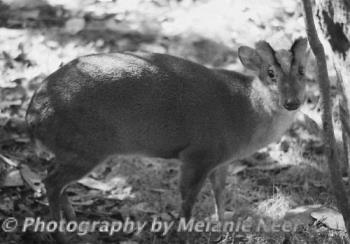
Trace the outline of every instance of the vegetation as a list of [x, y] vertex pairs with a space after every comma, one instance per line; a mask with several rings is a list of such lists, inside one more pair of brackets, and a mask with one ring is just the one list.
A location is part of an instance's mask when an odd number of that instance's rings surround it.
[[[276, 49], [288, 47], [296, 37], [306, 36], [301, 2], [290, 0], [248, 1], [190, 1], [117, 0], [113, 1], [91, 0], [62, 1], [50, 0], [5, 0], [0, 3], [0, 123], [0, 222], [9, 217], [16, 217], [21, 224], [25, 217], [38, 217], [49, 219], [48, 209], [42, 180], [46, 175], [52, 155], [35, 147], [26, 132], [24, 117], [30, 98], [43, 79], [62, 65], [79, 56], [99, 52], [144, 51], [166, 53], [186, 58], [211, 67], [216, 67], [244, 71], [237, 57], [237, 50], [240, 45], [253, 46], [257, 40], [267, 40]], [[343, 221], [336, 209], [336, 200], [333, 196], [326, 160], [327, 151], [322, 139], [320, 104], [320, 94], [316, 77], [316, 62], [310, 52], [309, 70], [306, 70], [308, 99], [298, 120], [281, 140], [230, 167], [226, 191], [226, 208], [228, 218], [234, 219], [251, 217], [272, 221], [292, 220], [300, 224], [295, 232], [245, 233], [223, 233], [221, 243], [232, 243], [239, 240], [246, 243], [347, 243]], [[180, 196], [177, 188], [179, 162], [136, 158], [114, 158], [75, 185], [71, 185], [67, 191], [80, 220], [122, 220], [129, 216], [134, 220], [151, 221], [154, 216], [166, 221], [172, 221], [178, 216]], [[137, 235], [119, 233], [112, 236], [95, 232], [82, 237], [73, 236], [76, 240], [83, 238], [94, 243], [178, 243], [178, 233], [172, 232], [166, 236], [145, 231]], [[328, 65], [335, 137], [339, 162], [344, 162], [340, 116], [338, 109], [340, 89], [337, 85], [338, 76], [332, 65]], [[54, 243], [48, 233], [18, 232], [0, 232], [0, 243]], [[198, 198], [194, 213], [196, 219], [207, 219], [214, 211], [213, 198], [208, 183]], [[213, 233], [192, 233], [196, 243], [208, 243]], [[343, 184], [348, 192], [348, 179], [344, 170]], [[327, 52], [327, 61], [332, 62], [331, 52]]]

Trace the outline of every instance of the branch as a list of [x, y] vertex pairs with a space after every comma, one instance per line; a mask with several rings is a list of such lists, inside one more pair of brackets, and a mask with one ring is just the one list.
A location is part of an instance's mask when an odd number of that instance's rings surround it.
[[348, 136], [349, 138], [350, 136], [350, 121], [349, 123], [347, 113], [343, 105], [340, 105], [340, 115], [341, 121], [343, 128]]
[[350, 234], [350, 209], [346, 192], [342, 180], [339, 161], [336, 146], [332, 121], [330, 90], [330, 85], [326, 61], [324, 49], [318, 37], [314, 22], [311, 1], [309, 0], [302, 0], [303, 4], [306, 30], [309, 42], [316, 59], [318, 72], [317, 72], [323, 104], [323, 110], [322, 117], [324, 136], [327, 160], [334, 192], [338, 207], [343, 216], [348, 233]]
[[334, 60], [333, 59], [334, 68], [336, 72], [337, 80], [337, 88], [340, 90], [341, 94], [341, 99], [339, 109], [340, 118], [343, 129], [343, 135], [344, 133], [344, 129], [347, 136], [348, 137], [350, 137], [350, 128], [349, 111], [347, 107], [348, 101], [348, 99], [345, 93], [345, 85], [343, 80], [342, 75], [338, 69], [336, 65]]

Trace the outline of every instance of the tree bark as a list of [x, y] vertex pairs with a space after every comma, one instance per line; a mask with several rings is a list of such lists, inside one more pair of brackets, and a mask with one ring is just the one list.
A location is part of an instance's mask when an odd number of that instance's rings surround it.
[[[319, 39], [316, 30], [313, 17], [311, 0], [303, 0], [304, 15], [306, 30], [310, 46], [315, 56], [317, 63], [317, 76], [319, 84], [322, 101], [322, 118], [324, 137], [326, 155], [330, 173], [334, 193], [337, 203], [338, 208], [343, 215], [347, 231], [350, 235], [350, 209], [346, 192], [342, 180], [339, 161], [337, 152], [332, 120], [332, 114], [330, 94], [330, 85], [324, 48]], [[339, 48], [347, 48], [345, 44]]]
[[[342, 97], [341, 105], [342, 109], [340, 112], [343, 131], [343, 138], [345, 158], [350, 158], [349, 144], [350, 132], [345, 129], [350, 119], [349, 113], [350, 109], [350, 0], [316, 0], [316, 16], [322, 33], [329, 43], [333, 53], [332, 55], [335, 68], [337, 72], [338, 81], [340, 81], [340, 89], [342, 92]], [[349, 162], [346, 162], [348, 167]], [[350, 177], [350, 172], [347, 173]]]

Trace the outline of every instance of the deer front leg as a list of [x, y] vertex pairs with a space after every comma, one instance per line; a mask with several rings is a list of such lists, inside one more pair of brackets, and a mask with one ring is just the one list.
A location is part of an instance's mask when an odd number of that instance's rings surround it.
[[209, 178], [211, 182], [213, 193], [215, 200], [215, 213], [216, 217], [220, 222], [224, 221], [224, 217], [225, 207], [224, 205], [225, 201], [224, 196], [225, 190], [225, 186], [227, 174], [228, 166], [227, 164], [226, 164], [218, 166], [210, 175]]

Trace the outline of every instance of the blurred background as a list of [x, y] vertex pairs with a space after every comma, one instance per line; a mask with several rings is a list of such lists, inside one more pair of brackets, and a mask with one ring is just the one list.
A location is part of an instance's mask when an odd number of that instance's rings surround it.
[[[11, 0], [1, 0], [0, 5], [0, 219], [12, 216], [22, 219], [26, 216], [38, 216], [49, 218], [42, 180], [46, 175], [52, 155], [37, 151], [26, 133], [24, 121], [25, 112], [31, 96], [44, 78], [64, 64], [79, 56], [93, 53], [135, 51], [166, 53], [188, 59], [210, 67], [217, 67], [245, 72], [237, 57], [237, 50], [240, 45], [253, 46], [258, 40], [266, 40], [276, 49], [289, 48], [295, 38], [306, 36], [300, 1], [290, 0], [219, 0]], [[226, 211], [234, 217], [258, 216], [268, 221], [290, 219], [300, 221], [301, 227], [294, 233], [247, 233], [240, 235], [226, 235], [226, 241], [234, 238], [245, 243], [346, 243], [341, 215], [333, 209], [335, 205], [331, 192], [320, 129], [319, 91], [315, 79], [315, 63], [311, 54], [307, 71], [307, 101], [297, 122], [280, 141], [230, 167], [230, 174], [227, 185]], [[136, 220], [150, 220], [156, 216], [167, 222], [178, 216], [180, 198], [177, 188], [179, 162], [136, 158], [115, 158], [77, 183], [68, 188], [68, 193], [80, 219], [92, 219], [121, 220], [130, 215]], [[121, 234], [112, 236], [102, 233], [93, 233], [85, 237], [93, 243], [177, 243], [178, 239], [176, 232], [164, 237], [145, 231], [138, 236]], [[24, 233], [16, 232], [8, 233], [0, 232], [0, 243], [54, 243], [48, 234], [29, 232]], [[199, 203], [193, 212], [196, 218], [203, 219], [212, 215], [214, 208], [208, 183], [198, 198]], [[331, 92], [336, 105], [337, 98], [336, 75], [330, 64]], [[199, 243], [208, 243], [211, 233], [193, 233]], [[336, 137], [341, 140], [337, 113], [335, 112]], [[330, 221], [324, 221], [324, 216], [329, 216]]]

